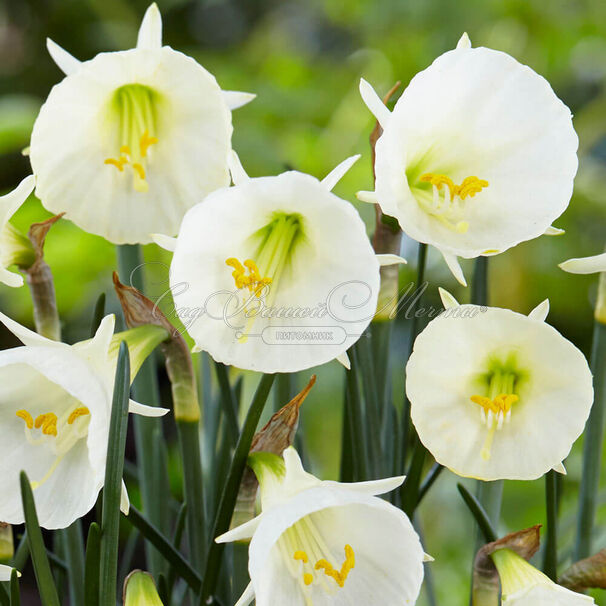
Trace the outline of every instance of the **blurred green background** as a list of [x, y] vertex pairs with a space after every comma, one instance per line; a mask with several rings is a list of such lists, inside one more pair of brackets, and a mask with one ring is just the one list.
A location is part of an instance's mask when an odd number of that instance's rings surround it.
[[[546, 77], [573, 113], [580, 138], [580, 165], [574, 197], [567, 212], [556, 223], [567, 235], [528, 242], [491, 260], [491, 303], [526, 313], [547, 296], [551, 301], [550, 322], [588, 354], [590, 347], [595, 277], [566, 275], [556, 267], [563, 259], [599, 253], [606, 242], [606, 4], [601, 0], [572, 1], [482, 0], [348, 0], [334, 1], [210, 0], [206, 1], [160, 0], [164, 23], [164, 42], [194, 57], [216, 76], [223, 89], [256, 92], [257, 100], [234, 112], [234, 146], [251, 176], [275, 174], [291, 167], [322, 177], [345, 157], [359, 152], [364, 156], [337, 187], [336, 193], [353, 202], [356, 190], [373, 188], [368, 138], [373, 122], [357, 91], [361, 75], [384, 94], [398, 79], [405, 85], [412, 76], [454, 45], [465, 30], [475, 46], [488, 46], [507, 52]], [[20, 152], [27, 147], [33, 121], [48, 92], [63, 76], [45, 51], [47, 35], [82, 60], [102, 51], [131, 48], [147, 4], [146, 0], [3, 0], [0, 6], [0, 190], [7, 191], [29, 172], [29, 161]], [[108, 293], [110, 310], [118, 311], [111, 289], [111, 273], [117, 262], [113, 245], [64, 221], [54, 226], [47, 240], [46, 257], [54, 272], [59, 306], [67, 341], [86, 337], [95, 301], [101, 291]], [[455, 489], [456, 478], [445, 471], [424, 504], [418, 520], [424, 531], [426, 550], [437, 559], [430, 569], [438, 604], [466, 604], [471, 556], [471, 521]], [[306, 454], [314, 470], [328, 478], [337, 478], [340, 451], [342, 372], [335, 363], [318, 370], [319, 382], [303, 409], [302, 432]], [[542, 483], [508, 482], [505, 489], [502, 530], [515, 530], [544, 521]], [[571, 545], [580, 464], [578, 443], [569, 461], [563, 489], [561, 557], [565, 566]], [[29, 291], [0, 286], [0, 309], [23, 323], [32, 324]], [[437, 285], [446, 286], [465, 302], [469, 295], [455, 283], [434, 251], [430, 252], [428, 300], [438, 307]], [[169, 256], [150, 245], [144, 252], [153, 265], [151, 295], [162, 294]], [[50, 216], [33, 197], [13, 220], [21, 228]], [[400, 402], [403, 391], [403, 365], [397, 362], [394, 368], [394, 392]], [[604, 527], [606, 513], [602, 504], [596, 548], [606, 546]], [[371, 233], [374, 228], [372, 207], [358, 205]], [[405, 351], [406, 322], [399, 321], [397, 347]], [[405, 239], [404, 256], [414, 260], [416, 244]], [[402, 273], [403, 286], [414, 278], [414, 261]], [[254, 386], [257, 377], [246, 377], [246, 385]], [[311, 373], [302, 373], [298, 380], [302, 385]], [[463, 265], [470, 277], [471, 264]], [[3, 332], [5, 344], [13, 344]], [[425, 593], [419, 603], [428, 604]]]

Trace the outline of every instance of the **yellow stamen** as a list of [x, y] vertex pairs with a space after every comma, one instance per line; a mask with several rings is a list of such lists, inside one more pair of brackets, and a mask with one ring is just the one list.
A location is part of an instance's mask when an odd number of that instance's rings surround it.
[[48, 435], [57, 436], [57, 417], [53, 412], [42, 414], [37, 417], [34, 424], [36, 429], [41, 429], [43, 434]]
[[315, 570], [324, 570], [325, 575], [334, 579], [337, 584], [342, 588], [346, 581], [350, 572], [355, 566], [355, 555], [351, 545], [346, 545], [344, 549], [346, 557], [346, 559], [342, 566], [340, 571], [335, 570], [333, 566], [328, 561], [324, 559], [319, 560], [315, 565]]
[[484, 396], [476, 395], [470, 397], [471, 401], [482, 407], [487, 414], [490, 411], [496, 414], [502, 413], [506, 414], [510, 411], [513, 404], [519, 401], [519, 396], [512, 394], [501, 394], [492, 399]]
[[149, 136], [149, 132], [146, 130], [143, 134], [140, 140], [140, 152], [142, 157], [145, 157], [147, 155], [147, 151], [150, 146], [158, 143], [158, 138]]
[[104, 164], [108, 165], [112, 165], [116, 167], [121, 172], [125, 171], [124, 170], [124, 164], [128, 164], [128, 160], [125, 156], [121, 156], [119, 159], [109, 158], [104, 160]]
[[23, 409], [19, 410], [15, 413], [17, 417], [22, 418], [25, 423], [28, 429], [32, 429], [34, 425], [34, 423], [33, 419], [31, 415], [27, 410]]
[[309, 559], [307, 554], [303, 551], [299, 550], [294, 553], [294, 560], [298, 561], [302, 561], [304, 563], [308, 563]]
[[420, 181], [429, 183], [436, 186], [439, 191], [445, 185], [449, 188], [451, 200], [457, 195], [462, 201], [467, 197], [472, 197], [490, 184], [485, 180], [481, 179], [476, 176], [472, 176], [466, 177], [460, 185], [456, 185], [448, 176], [442, 174], [426, 173], [420, 177]]
[[129, 146], [127, 145], [122, 145], [120, 148], [120, 152], [121, 154], [125, 154], [129, 156], [131, 155], [131, 151]]
[[146, 176], [145, 171], [143, 167], [140, 163], [134, 163], [132, 166], [134, 171], [135, 171], [141, 180], [145, 180]]
[[67, 423], [70, 425], [74, 423], [78, 418], [82, 416], [89, 415], [90, 413], [89, 409], [86, 407], [78, 407], [70, 414]]
[[[259, 298], [263, 292], [264, 287], [272, 283], [272, 278], [266, 277], [262, 277], [256, 263], [251, 259], [245, 260], [243, 264], [237, 259], [233, 257], [226, 259], [225, 264], [235, 269], [231, 274], [234, 279], [236, 288], [240, 289], [246, 287], [250, 292], [254, 292], [255, 296]], [[248, 269], [248, 275], [245, 274]]]
[[311, 585], [313, 582], [313, 575], [310, 573], [305, 573], [303, 577], [304, 584], [307, 586]]

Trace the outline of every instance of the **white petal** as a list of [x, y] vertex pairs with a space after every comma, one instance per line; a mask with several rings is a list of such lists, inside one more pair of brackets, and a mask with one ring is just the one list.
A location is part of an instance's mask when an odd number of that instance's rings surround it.
[[433, 562], [436, 560], [430, 555], [425, 553], [424, 556], [423, 561], [426, 562]]
[[438, 289], [440, 297], [445, 309], [450, 309], [456, 307], [460, 305], [456, 299], [450, 292], [440, 286]]
[[249, 583], [242, 595], [237, 602], [235, 606], [248, 606], [251, 604], [255, 597], [254, 589], [252, 583]]
[[341, 489], [353, 490], [354, 491], [371, 496], [386, 494], [394, 490], [402, 485], [405, 479], [405, 475], [377, 480], [353, 483], [344, 483], [328, 481], [323, 482], [322, 485], [333, 486], [337, 486]]
[[530, 584], [515, 593], [503, 597], [502, 602], [503, 606], [589, 606], [595, 603], [594, 599], [590, 596], [574, 592], [561, 586], [551, 582]]
[[151, 406], [142, 404], [130, 399], [129, 402], [129, 413], [134, 414], [145, 417], [161, 417], [165, 415], [171, 411], [169, 409], [163, 408], [156, 406]]
[[235, 185], [238, 185], [249, 180], [250, 178], [244, 169], [238, 155], [233, 149], [228, 156], [228, 164], [231, 175], [232, 180]]
[[459, 283], [466, 287], [467, 283], [457, 256], [443, 251], [439, 251], [442, 253], [443, 257], [451, 272], [456, 279]]
[[368, 108], [374, 115], [382, 127], [384, 128], [388, 122], [391, 115], [390, 111], [379, 97], [373, 87], [365, 80], [361, 78], [359, 87], [360, 93], [364, 102]]
[[[0, 582], [6, 582], [10, 581], [12, 573], [13, 568], [9, 566], [4, 565], [0, 565]], [[18, 577], [21, 577], [21, 573], [18, 572]]]
[[19, 287], [24, 284], [24, 280], [21, 275], [16, 273], [0, 267], [0, 282], [10, 287]]
[[562, 462], [557, 465], [553, 467], [553, 469], [554, 471], [563, 475], [567, 475], [567, 471], [563, 463], [564, 462]]
[[256, 98], [257, 94], [235, 91], [222, 91], [223, 97], [229, 108], [232, 111], [241, 107], [247, 104]]
[[528, 314], [528, 317], [534, 320], [541, 322], [545, 321], [549, 313], [550, 307], [550, 303], [548, 298], [544, 300]]
[[232, 529], [216, 538], [214, 542], [221, 543], [226, 543], [247, 540], [253, 536], [261, 520], [261, 516], [258, 516], [237, 527]]
[[68, 52], [49, 38], [47, 38], [46, 43], [47, 49], [52, 59], [65, 75], [69, 75], [77, 70], [80, 66], [81, 62]]
[[376, 192], [372, 191], [360, 191], [356, 193], [356, 197], [359, 201], [372, 204], [378, 204], [378, 199], [376, 195]]
[[16, 188], [7, 194], [0, 197], [0, 220], [4, 223], [9, 220], [12, 215], [19, 209], [32, 192], [35, 186], [35, 179], [34, 175], [30, 175], [22, 180]]
[[468, 49], [472, 47], [471, 41], [466, 31], [464, 33], [459, 40], [456, 47], [458, 49]]
[[361, 156], [362, 155], [358, 154], [348, 158], [335, 167], [321, 182], [325, 187], [330, 192]]
[[107, 356], [114, 333], [115, 325], [115, 314], [107, 314], [102, 320], [98, 327], [92, 340], [92, 347], [98, 352], [99, 356], [103, 358]]
[[172, 252], [174, 252], [177, 242], [177, 238], [169, 236], [162, 234], [151, 234], [152, 241], [165, 250]]
[[143, 19], [138, 33], [137, 48], [146, 49], [157, 49], [162, 47], [162, 20], [160, 10], [155, 2], [148, 7]]
[[6, 327], [12, 333], [25, 345], [33, 346], [38, 345], [64, 347], [64, 344], [48, 339], [29, 329], [19, 324], [7, 316], [0, 312], [0, 320]]
[[191, 352], [195, 354], [198, 353], [202, 352], [203, 350], [201, 346], [197, 344], [194, 344], [191, 349]]
[[575, 258], [565, 261], [558, 266], [565, 271], [577, 274], [587, 274], [606, 271], [606, 252], [599, 255], [581, 258]]
[[544, 234], [544, 235], [551, 236], [558, 236], [566, 234], [565, 230], [557, 228], [553, 226], [549, 226], [551, 227], [548, 227]]
[[335, 358], [341, 364], [348, 370], [351, 370], [351, 363], [348, 355], [347, 352], [344, 352]]
[[130, 501], [126, 485], [123, 479], [122, 481], [121, 486], [121, 491], [120, 510], [125, 516], [129, 516], [130, 506]]
[[380, 266], [387, 266], [399, 264], [407, 264], [407, 260], [398, 255], [386, 253], [376, 254], [376, 257]]

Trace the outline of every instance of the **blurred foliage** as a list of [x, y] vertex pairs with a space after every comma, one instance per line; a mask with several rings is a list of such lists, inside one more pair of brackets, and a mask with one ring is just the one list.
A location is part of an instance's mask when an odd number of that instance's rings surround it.
[[[373, 187], [367, 139], [373, 122], [357, 91], [361, 75], [383, 93], [398, 79], [405, 83], [438, 55], [453, 47], [464, 30], [476, 46], [489, 46], [509, 53], [547, 78], [558, 95], [571, 107], [580, 139], [580, 166], [571, 207], [555, 224], [568, 232], [564, 237], [543, 238], [523, 244], [491, 261], [491, 303], [526, 312], [548, 296], [552, 303], [550, 322], [585, 351], [589, 352], [595, 278], [563, 274], [556, 265], [565, 258], [600, 253], [606, 240], [606, 4], [601, 0], [463, 0], [290, 0], [160, 0], [166, 43], [190, 55], [215, 74], [222, 88], [255, 92], [259, 98], [234, 113], [234, 145], [250, 175], [275, 174], [290, 166], [321, 177], [346, 156], [361, 152], [364, 156], [336, 188], [338, 194], [354, 202], [354, 191]], [[45, 37], [50, 37], [82, 60], [101, 52], [132, 47], [147, 1], [141, 0], [1, 0], [0, 15], [0, 190], [12, 189], [30, 168], [23, 154], [38, 109], [51, 87], [63, 77], [46, 52]], [[47, 241], [47, 259], [55, 274], [59, 307], [69, 341], [86, 336], [95, 299], [102, 290], [111, 295], [111, 272], [117, 264], [113, 245], [83, 232], [63, 220], [52, 229]], [[464, 604], [469, 584], [471, 521], [457, 495], [453, 476], [445, 472], [424, 505], [418, 523], [426, 522], [426, 550], [437, 558], [431, 566], [439, 604]], [[306, 451], [317, 469], [333, 478], [338, 472], [338, 449], [333, 447], [340, 434], [341, 373], [334, 363], [319, 370], [318, 386], [304, 407], [303, 418]], [[542, 483], [506, 483], [502, 530], [516, 530], [544, 520]], [[562, 553], [565, 558], [574, 527], [572, 513], [579, 476], [579, 447], [577, 443], [563, 488]], [[0, 308], [20, 321], [31, 324], [31, 305], [27, 289], [0, 288]], [[437, 307], [436, 285], [445, 285], [465, 302], [469, 294], [456, 286], [438, 256], [431, 253], [428, 273], [431, 283], [426, 297]], [[156, 297], [166, 289], [166, 267], [171, 257], [154, 246], [146, 247]], [[49, 215], [33, 197], [16, 216], [15, 223], [24, 229]], [[394, 368], [394, 392], [401, 399], [403, 380], [401, 365]], [[356, 203], [371, 232], [374, 211]], [[405, 322], [400, 322], [396, 346], [404, 352]], [[403, 255], [414, 259], [416, 244], [405, 239]], [[402, 284], [410, 282], [415, 268], [412, 262], [402, 274]], [[595, 544], [604, 547], [603, 528]], [[110, 310], [117, 311], [115, 299], [110, 297]]]

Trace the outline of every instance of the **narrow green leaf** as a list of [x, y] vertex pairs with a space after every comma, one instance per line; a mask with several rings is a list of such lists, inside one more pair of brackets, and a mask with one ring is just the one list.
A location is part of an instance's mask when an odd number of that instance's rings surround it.
[[94, 308], [91, 324], [90, 334], [91, 338], [94, 336], [102, 320], [105, 315], [105, 308], [106, 296], [104, 292], [102, 292], [97, 299]]
[[41, 602], [43, 606], [61, 606], [51, 571], [41, 530], [38, 521], [32, 489], [26, 473], [22, 470], [20, 477], [21, 493], [29, 547], [38, 587]]
[[423, 481], [419, 490], [417, 506], [419, 505], [429, 491], [444, 469], [444, 467], [438, 463], [435, 463]]
[[205, 604], [215, 591], [217, 583], [224, 546], [216, 543], [214, 539], [227, 531], [234, 511], [240, 484], [254, 435], [274, 380], [275, 375], [265, 375], [261, 378], [245, 420], [234, 454], [218, 509], [207, 558], [200, 603]]
[[[185, 527], [187, 506], [186, 503], [183, 503], [178, 513], [173, 536], [172, 544], [175, 550], [179, 551]], [[171, 595], [176, 578], [176, 574], [175, 567], [171, 565], [169, 569], [167, 578], [169, 595]]]
[[583, 455], [583, 473], [581, 482], [576, 541], [574, 553], [574, 562], [592, 556], [592, 540], [594, 533], [594, 525], [598, 501], [604, 433], [604, 425], [606, 413], [606, 324], [596, 320], [594, 326], [593, 345], [591, 359], [591, 366], [594, 377], [594, 403], [586, 426]]
[[473, 516], [477, 524], [485, 539], [484, 543], [493, 542], [497, 540], [497, 534], [486, 512], [481, 504], [476, 497], [469, 492], [466, 487], [459, 483], [458, 482], [457, 487], [462, 497]]
[[196, 592], [200, 590], [201, 584], [201, 579], [199, 575], [165, 536], [134, 507], [131, 505], [128, 517], [126, 518], [156, 549], [173, 568], [178, 575]]
[[102, 525], [100, 552], [100, 606], [115, 606], [117, 591], [117, 572], [121, 491], [128, 418], [128, 411], [130, 384], [130, 368], [127, 344], [123, 342], [120, 346], [115, 378], [109, 436], [103, 498]]
[[11, 606], [10, 603], [10, 599], [9, 595], [6, 590], [3, 583], [0, 583], [0, 606]]
[[215, 362], [215, 368], [221, 394], [221, 402], [225, 418], [227, 422], [230, 437], [232, 438], [233, 443], [236, 443], [239, 434], [238, 413], [238, 405], [233, 391], [230, 385], [227, 368], [223, 363]]
[[24, 531], [21, 537], [18, 545], [10, 565], [20, 571], [24, 569], [27, 562], [29, 558], [29, 547], [27, 537], [27, 533], [28, 532]]
[[20, 595], [19, 583], [17, 570], [13, 569], [11, 574], [10, 585], [10, 606], [20, 606], [21, 602]]
[[370, 463], [369, 460], [370, 456], [368, 452], [368, 442], [365, 438], [365, 431], [362, 404], [357, 377], [358, 362], [355, 355], [354, 348], [349, 348], [351, 369], [345, 371], [346, 377], [346, 404], [345, 413], [348, 417], [351, 425], [351, 437], [352, 455], [355, 472], [354, 481], [360, 481], [367, 480]]
[[555, 471], [551, 470], [545, 476], [547, 529], [546, 540], [544, 546], [543, 572], [555, 582], [558, 580], [557, 573], [557, 521], [558, 517], [557, 494], [557, 476]]
[[71, 604], [84, 604], [84, 548], [81, 522], [78, 520], [67, 528], [61, 531], [63, 538], [67, 569], [70, 599]]
[[98, 606], [99, 602], [100, 561], [100, 547], [101, 531], [99, 525], [93, 521], [89, 528], [86, 547], [84, 582], [85, 606]]
[[419, 490], [425, 458], [426, 450], [420, 440], [415, 436], [416, 443], [413, 453], [413, 457], [405, 480], [400, 490], [401, 494], [401, 509], [410, 517], [412, 517], [419, 501]]

